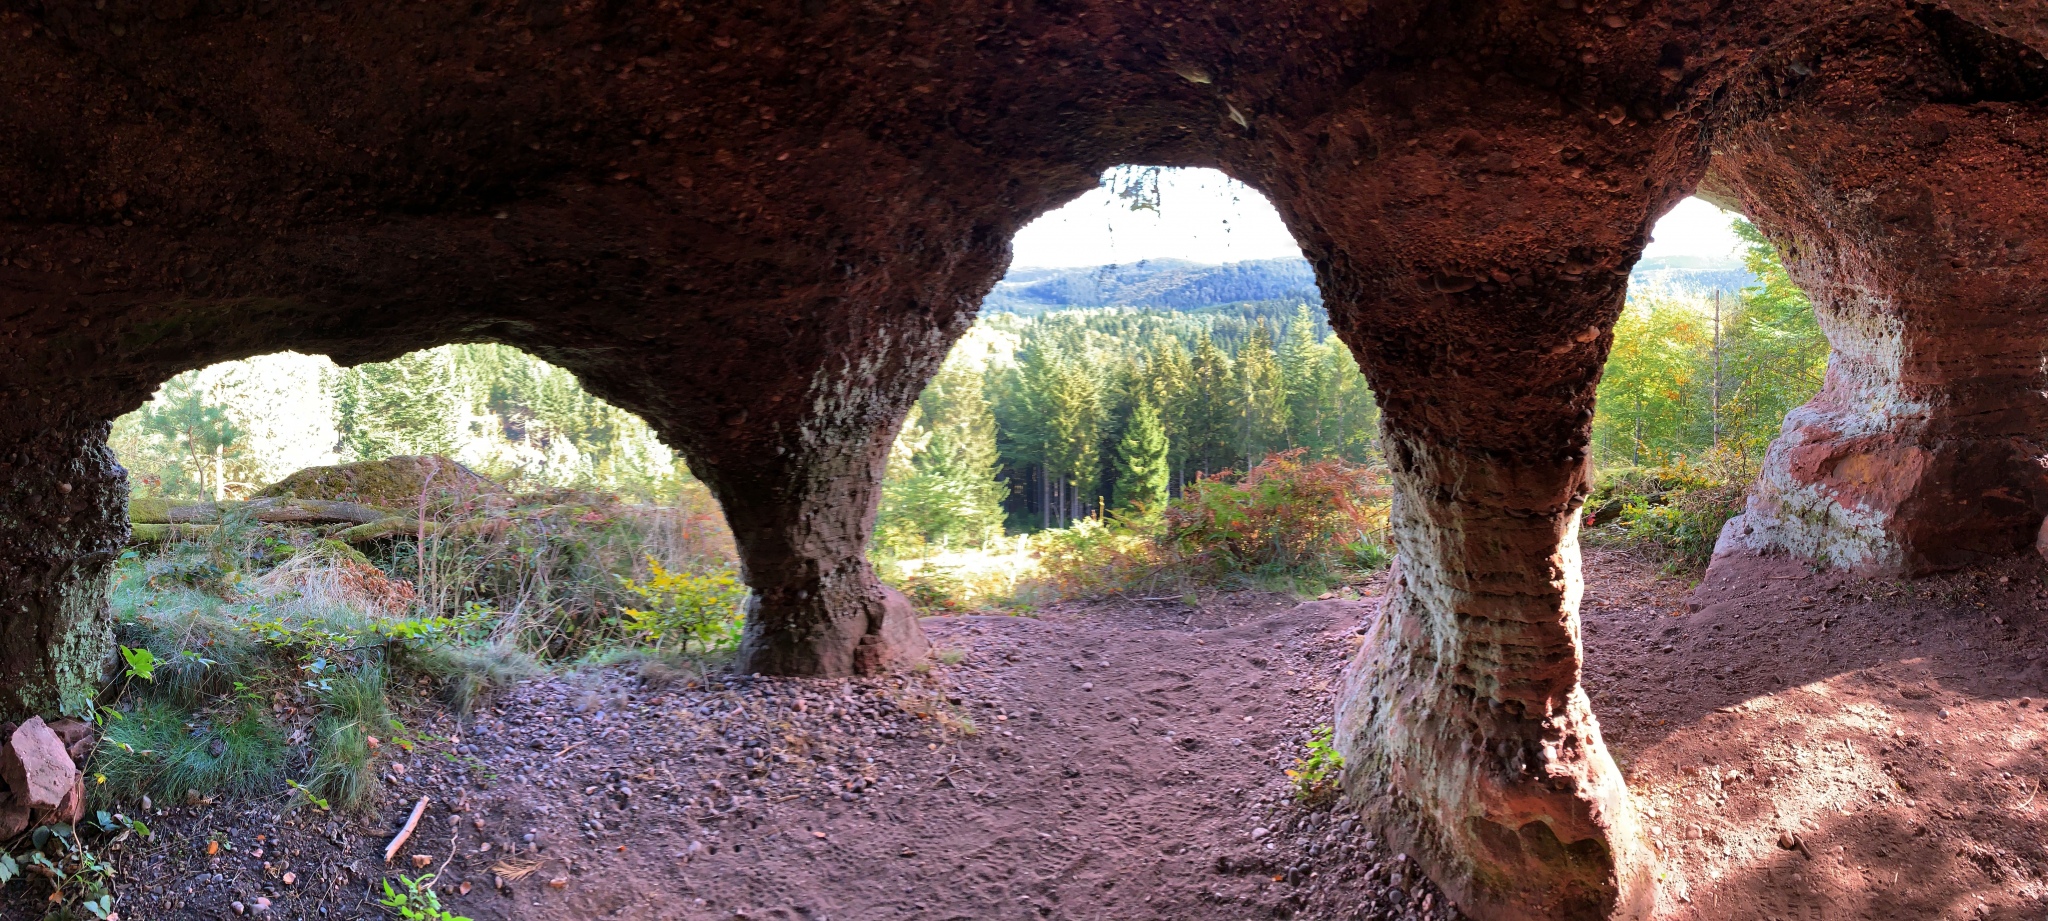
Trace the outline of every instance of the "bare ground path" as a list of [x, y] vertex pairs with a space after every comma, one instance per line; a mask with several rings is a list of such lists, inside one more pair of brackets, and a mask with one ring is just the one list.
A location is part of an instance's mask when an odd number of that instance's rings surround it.
[[[1337, 857], [1369, 848], [1363, 831], [1336, 834], [1343, 819], [1290, 806], [1284, 770], [1298, 756], [1305, 731], [1327, 718], [1333, 680], [1368, 604], [1335, 602], [1300, 605], [1282, 596], [1237, 595], [1213, 599], [1197, 612], [1175, 604], [1098, 604], [1055, 609], [1040, 618], [960, 617], [926, 621], [935, 643], [964, 657], [920, 682], [821, 683], [754, 680], [714, 695], [739, 713], [686, 694], [655, 705], [666, 742], [635, 735], [633, 750], [591, 755], [658, 778], [668, 768], [664, 748], [760, 751], [764, 777], [741, 761], [707, 804], [678, 806], [658, 782], [621, 815], [618, 798], [575, 785], [532, 797], [514, 785], [479, 806], [493, 824], [522, 836], [531, 828], [549, 858], [576, 855], [574, 878], [559, 890], [532, 882], [476, 905], [477, 918], [1089, 919], [1282, 917], [1308, 913]], [[1325, 822], [1314, 835], [1280, 826], [1310, 817]], [[607, 824], [596, 837], [569, 823], [592, 818]]]
[[[385, 874], [438, 872], [452, 910], [483, 921], [498, 919], [1117, 919], [1391, 919], [1447, 916], [1438, 896], [1342, 811], [1294, 805], [1284, 775], [1309, 731], [1329, 718], [1331, 690], [1374, 601], [1309, 602], [1245, 592], [1205, 598], [1200, 606], [1101, 600], [1058, 606], [1036, 618], [952, 617], [926, 621], [946, 660], [924, 673], [854, 683], [751, 679], [674, 680], [605, 671], [525, 683], [463, 728], [445, 720], [411, 753], [392, 758], [380, 814], [338, 819], [273, 800], [156, 810], [157, 839], [119, 854], [127, 919], [232, 918], [267, 898], [269, 918], [378, 918], [367, 892]], [[2044, 675], [2042, 564], [2032, 560], [1911, 583], [1870, 582], [1769, 563], [1725, 575], [1698, 589], [1617, 552], [1590, 552], [1586, 571], [1587, 688], [1664, 858], [1666, 919], [2028, 919], [2048, 915], [2048, 675]], [[420, 794], [434, 801], [410, 847], [387, 869], [380, 852]]]

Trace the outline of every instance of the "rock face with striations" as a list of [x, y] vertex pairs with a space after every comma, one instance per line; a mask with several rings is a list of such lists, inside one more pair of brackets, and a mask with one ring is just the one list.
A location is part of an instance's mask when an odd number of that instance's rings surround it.
[[451, 341], [503, 341], [570, 369], [596, 394], [643, 415], [707, 483], [727, 512], [752, 592], [740, 669], [831, 677], [914, 662], [927, 648], [907, 605], [880, 584], [865, 557], [887, 451], [906, 412], [1007, 264], [1014, 232], [1125, 162], [1218, 167], [1269, 195], [1314, 267], [1332, 321], [1381, 400], [1402, 579], [1352, 672], [1337, 723], [1349, 790], [1471, 916], [1487, 921], [1638, 916], [1654, 897], [1655, 868], [1579, 682], [1577, 545], [1593, 394], [1631, 267], [1659, 214], [1698, 186], [1746, 208], [1814, 292], [1839, 354], [1823, 397], [1794, 417], [1732, 542], [1850, 565], [1911, 570], [2020, 548], [2039, 520], [2041, 265], [2042, 0], [1931, 5], [1898, 0], [1746, 0], [1708, 14], [1686, 0], [1489, 0], [1460, 4], [1253, 0], [902, 3], [877, 0], [659, 4], [140, 4], [49, 0], [0, 9], [0, 342], [0, 715], [51, 712], [98, 688], [111, 646], [104, 572], [127, 537], [123, 476], [106, 447], [107, 425], [177, 371], [287, 347], [360, 364]]

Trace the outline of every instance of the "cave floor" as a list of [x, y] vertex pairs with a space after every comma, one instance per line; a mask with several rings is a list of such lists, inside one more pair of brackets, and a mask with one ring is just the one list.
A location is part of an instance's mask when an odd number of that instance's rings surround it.
[[[1099, 599], [1058, 605], [1033, 618], [954, 615], [924, 622], [943, 659], [926, 672], [851, 682], [714, 678], [604, 670], [523, 683], [464, 726], [444, 716], [416, 716], [417, 746], [390, 759], [378, 811], [341, 818], [274, 800], [162, 808], [149, 818], [158, 835], [119, 854], [123, 918], [235, 918], [234, 904], [278, 918], [380, 917], [369, 890], [386, 873], [437, 874], [447, 909], [489, 919], [1030, 919], [1453, 918], [1440, 896], [1338, 808], [1296, 803], [1286, 776], [1310, 730], [1327, 720], [1338, 676], [1382, 587], [1368, 583], [1364, 599], [1310, 602], [1246, 591], [1182, 602]], [[1675, 919], [2039, 918], [2045, 906], [2048, 688], [2042, 670], [2042, 565], [2033, 559], [1911, 583], [1814, 575], [1790, 563], [1753, 563], [1699, 588], [1619, 551], [1591, 549], [1586, 560], [1587, 687], [1664, 862], [1663, 917]], [[430, 801], [418, 831], [390, 867], [383, 846], [421, 795]]]
[[1719, 569], [1695, 590], [1611, 550], [1588, 559], [1586, 682], [1606, 738], [1634, 793], [1666, 873], [1662, 917], [1674, 919], [2039, 919], [2048, 909], [2048, 774], [2048, 674], [2044, 674], [2044, 565], [2033, 555], [1970, 571], [1914, 580], [1880, 580], [1813, 572], [1792, 561], [1751, 559]]

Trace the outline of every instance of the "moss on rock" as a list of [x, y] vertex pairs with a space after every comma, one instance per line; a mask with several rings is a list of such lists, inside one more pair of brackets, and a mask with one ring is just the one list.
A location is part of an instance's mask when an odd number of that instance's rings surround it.
[[436, 508], [477, 495], [504, 493], [504, 488], [450, 458], [439, 456], [399, 456], [382, 460], [303, 469], [255, 494], [252, 498], [288, 498], [355, 502], [386, 509], [408, 509], [417, 507], [424, 495], [429, 505]]

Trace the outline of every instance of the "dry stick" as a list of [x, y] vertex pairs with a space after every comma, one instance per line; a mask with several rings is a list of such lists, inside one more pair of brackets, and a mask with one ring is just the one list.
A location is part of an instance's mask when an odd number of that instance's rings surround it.
[[397, 852], [407, 841], [413, 833], [429, 802], [428, 796], [422, 795], [411, 811], [410, 817], [397, 835], [386, 848], [385, 859], [387, 863], [391, 862]]

